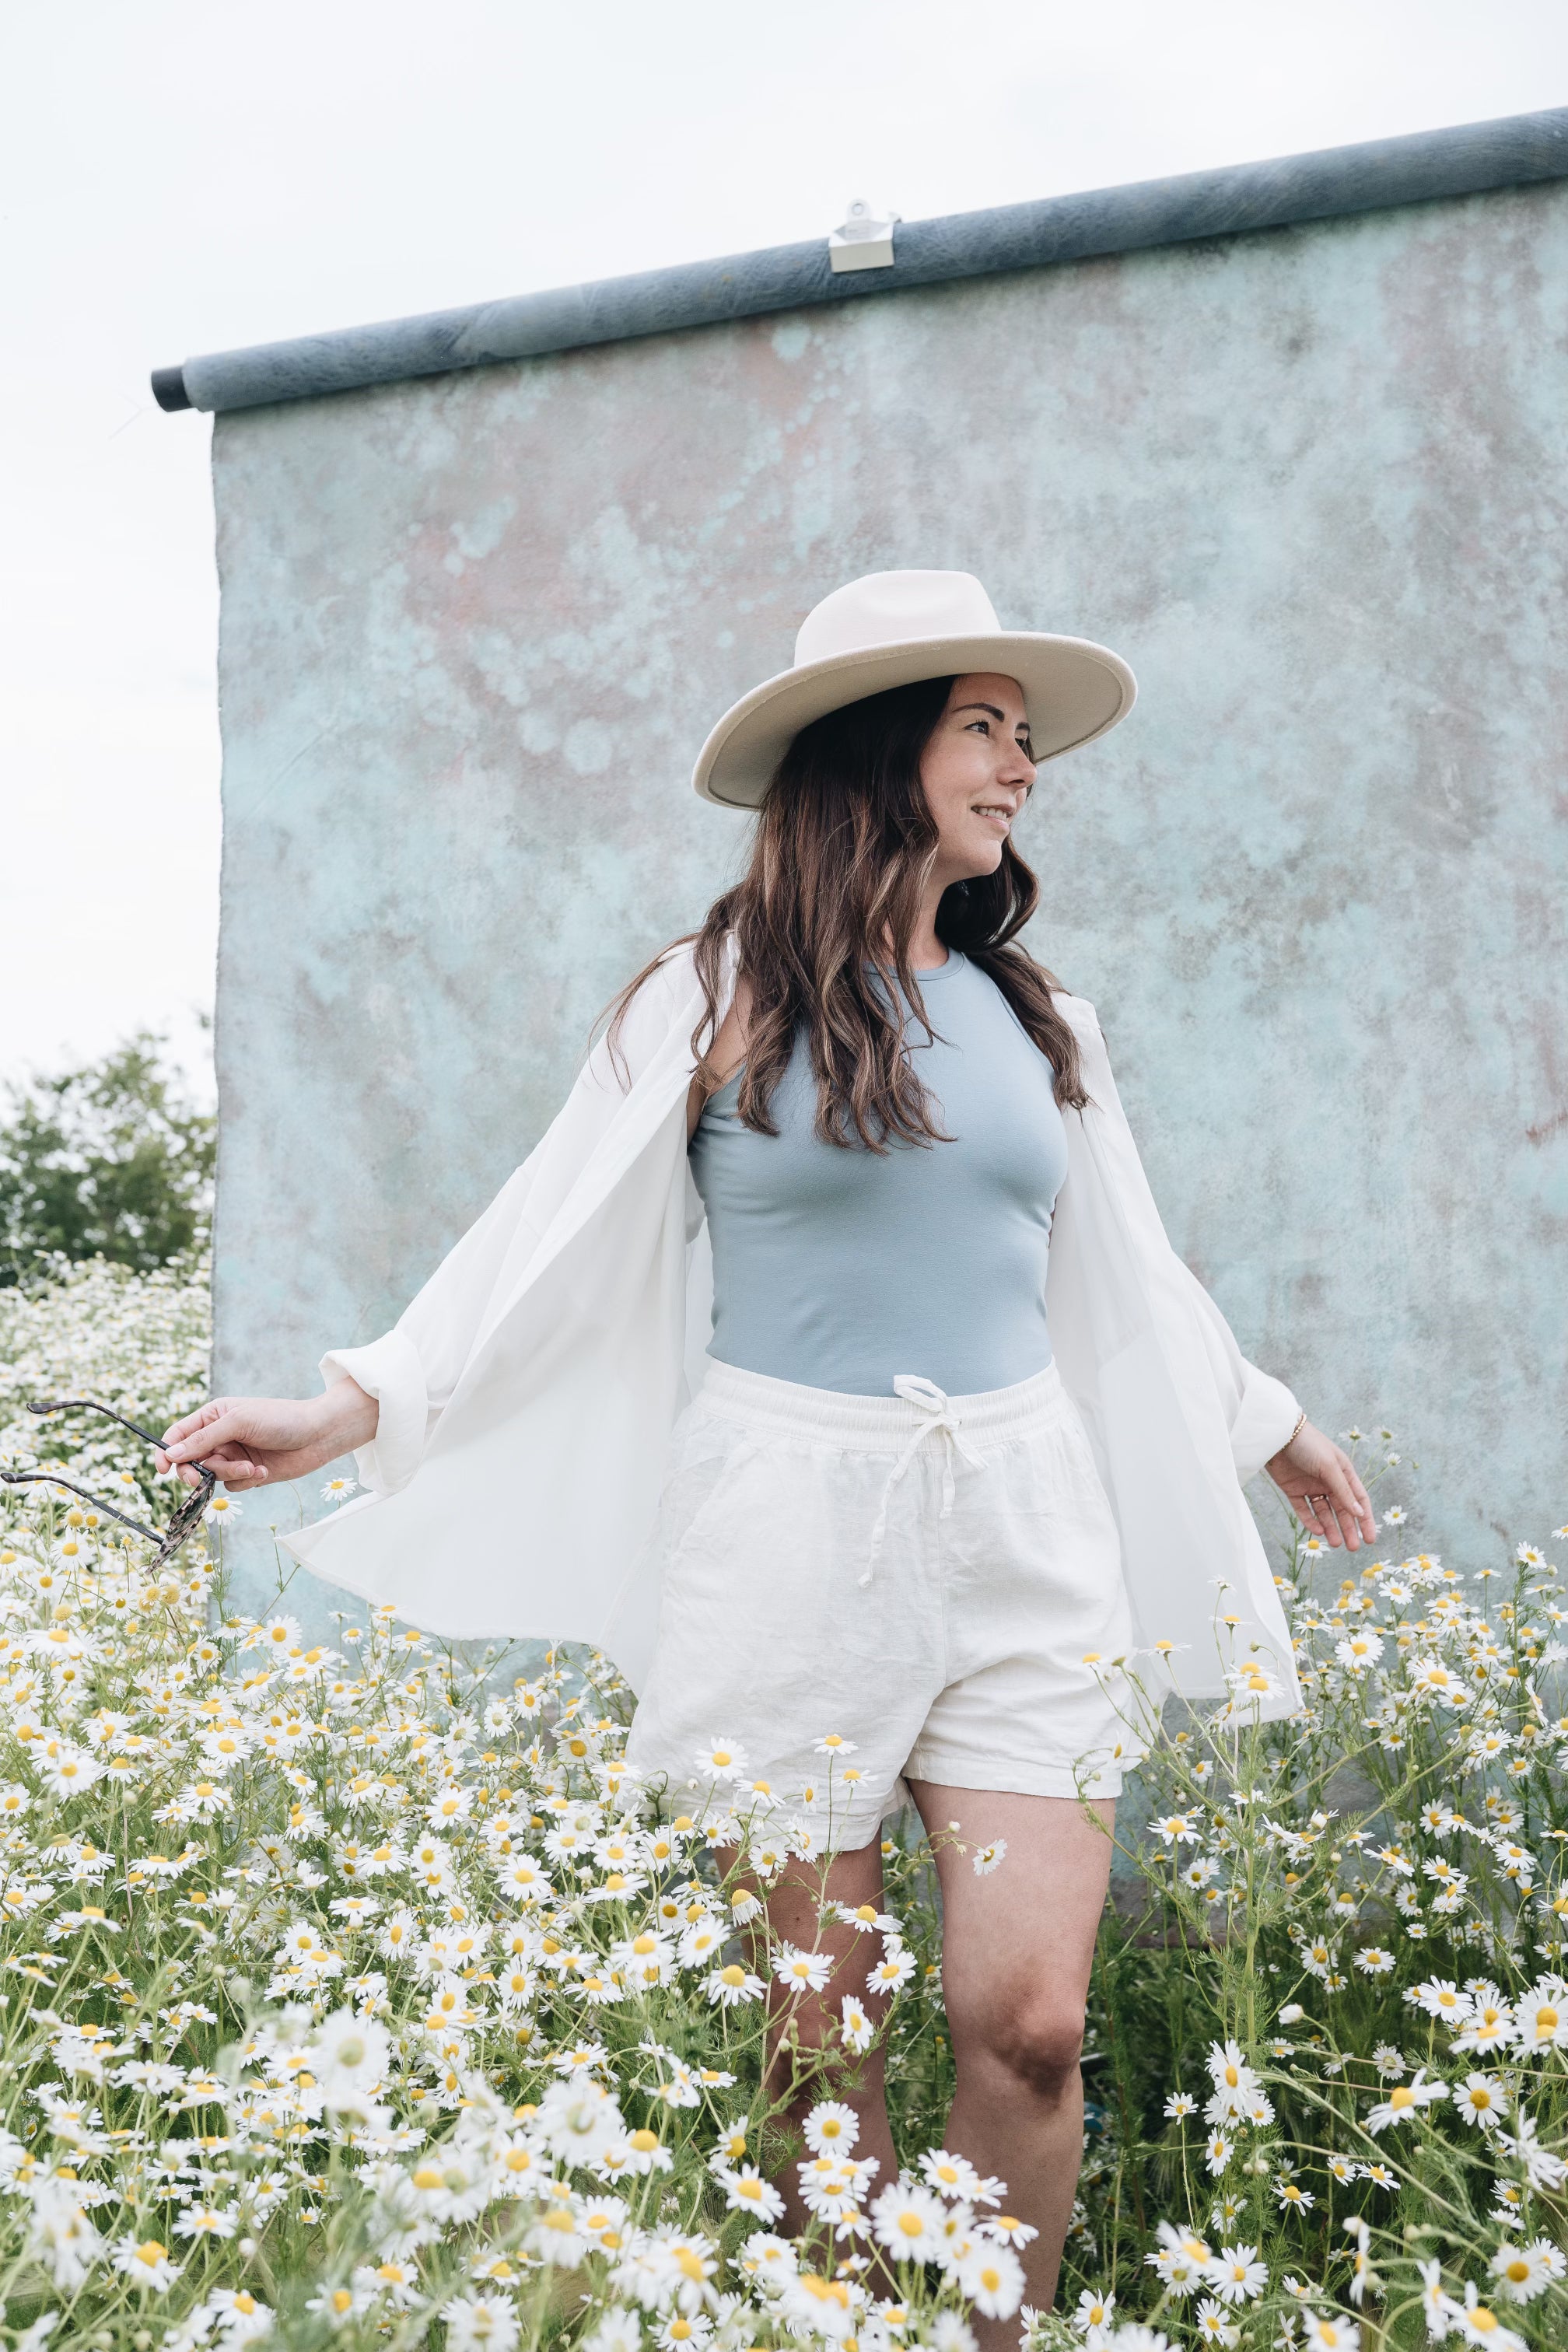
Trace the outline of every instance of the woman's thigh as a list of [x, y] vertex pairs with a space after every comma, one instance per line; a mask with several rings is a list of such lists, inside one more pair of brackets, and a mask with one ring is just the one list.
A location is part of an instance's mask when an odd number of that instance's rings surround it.
[[[988, 2038], [988, 2025], [1031, 2022], [1040, 2041], [1069, 2040], [1086, 1998], [1099, 1924], [1104, 1908], [1112, 1848], [1113, 1801], [1039, 1797], [913, 1780], [910, 1788], [936, 1855], [943, 1907], [943, 1986], [956, 2050], [970, 2037]], [[975, 1860], [1000, 1844], [1001, 1860], [976, 1869]]]

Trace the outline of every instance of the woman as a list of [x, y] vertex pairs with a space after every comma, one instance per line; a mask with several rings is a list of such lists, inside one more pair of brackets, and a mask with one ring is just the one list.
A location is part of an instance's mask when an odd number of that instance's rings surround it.
[[[1119, 1106], [1095, 1015], [1016, 943], [1037, 893], [1010, 838], [1039, 763], [1101, 733], [1131, 707], [1131, 675], [1103, 647], [1001, 627], [969, 574], [899, 572], [849, 583], [807, 616], [792, 669], [747, 695], [709, 737], [694, 779], [706, 799], [762, 808], [746, 877], [632, 984], [551, 1132], [385, 1339], [328, 1356], [319, 1400], [216, 1400], [168, 1433], [168, 1461], [213, 1464], [233, 1491], [302, 1475], [355, 1447], [368, 1496], [290, 1545], [317, 1572], [454, 1637], [516, 1633], [599, 1641], [639, 1691], [630, 1759], [680, 1788], [720, 1743], [737, 1771], [789, 1792], [832, 1771], [830, 1900], [879, 1906], [881, 1818], [907, 1787], [934, 1838], [944, 1897], [944, 1990], [959, 2077], [949, 2139], [1040, 2233], [1026, 2252], [1031, 2302], [1049, 2305], [1079, 2168], [1083, 2005], [1127, 1741], [1110, 1664], [1136, 1643], [1183, 1654], [1182, 1685], [1275, 1716], [1298, 1703], [1287, 1632], [1240, 1482], [1265, 1464], [1310, 1530], [1354, 1549], [1375, 1526], [1354, 1468], [1280, 1385], [1251, 1366], [1163, 1234]], [[830, 2042], [843, 1995], [865, 1990], [865, 1943], [849, 1926], [817, 1935], [821, 1879], [804, 1865], [769, 1895], [771, 1927], [839, 1961], [815, 2010], [791, 2011], [803, 2042]], [[875, 2053], [851, 2084], [863, 2153], [894, 2168]], [[1005, 1866], [981, 1875], [963, 1857], [1003, 1841]], [[684, 1353], [696, 1341], [698, 1394], [685, 1411]]]

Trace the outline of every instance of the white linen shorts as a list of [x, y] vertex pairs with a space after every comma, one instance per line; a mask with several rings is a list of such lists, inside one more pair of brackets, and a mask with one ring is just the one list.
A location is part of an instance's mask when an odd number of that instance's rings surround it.
[[[663, 1580], [656, 1651], [628, 1740], [627, 1761], [643, 1776], [667, 1776], [670, 1801], [681, 1811], [713, 1784], [715, 1742], [737, 1759], [721, 1796], [744, 1799], [759, 1781], [790, 1811], [810, 1792], [810, 1816], [834, 1848], [865, 1846], [906, 1798], [905, 1779], [1059, 1798], [1115, 1796], [1135, 1752], [1113, 1696], [1131, 1632], [1117, 1529], [1081, 1419], [1055, 1366], [1007, 1389], [950, 1399], [927, 1381], [902, 1375], [886, 1399], [819, 1391], [717, 1363], [677, 1423], [653, 1543]], [[823, 1749], [830, 1735], [854, 1751]]]

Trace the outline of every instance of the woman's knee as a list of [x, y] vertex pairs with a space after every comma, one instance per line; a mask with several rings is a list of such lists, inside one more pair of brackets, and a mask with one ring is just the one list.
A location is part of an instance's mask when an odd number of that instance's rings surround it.
[[1003, 1980], [989, 1983], [967, 1999], [949, 1993], [948, 2011], [955, 2057], [962, 2065], [966, 2058], [982, 2058], [1040, 2095], [1055, 2096], [1077, 2076], [1086, 2023], [1083, 2000], [1047, 1985]]

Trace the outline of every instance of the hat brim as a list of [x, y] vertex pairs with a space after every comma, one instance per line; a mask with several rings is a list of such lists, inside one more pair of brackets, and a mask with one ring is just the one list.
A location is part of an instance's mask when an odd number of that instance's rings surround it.
[[1023, 692], [1037, 761], [1054, 759], [1103, 734], [1129, 713], [1136, 698], [1136, 681], [1121, 657], [1092, 641], [1041, 633], [999, 632], [985, 635], [921, 639], [841, 655], [797, 667], [764, 681], [731, 707], [713, 728], [698, 758], [692, 780], [699, 795], [721, 806], [757, 808], [785, 751], [798, 730], [820, 717], [870, 695], [931, 677], [985, 671], [1016, 678]]

